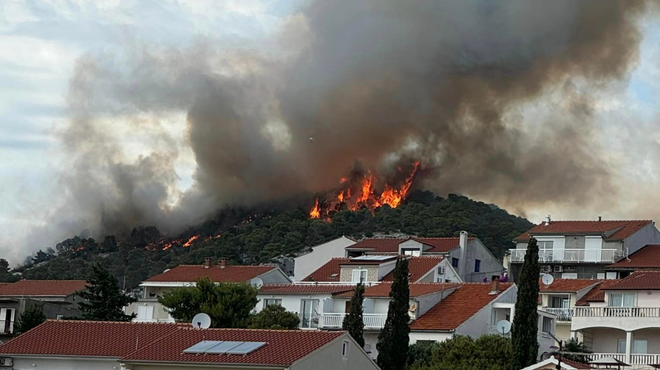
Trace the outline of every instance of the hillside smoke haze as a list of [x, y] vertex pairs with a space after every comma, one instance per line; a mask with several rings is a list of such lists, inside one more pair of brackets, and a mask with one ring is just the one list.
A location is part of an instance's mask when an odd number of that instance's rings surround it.
[[[304, 194], [306, 199], [332, 188], [358, 164], [377, 173], [390, 173], [402, 158], [416, 158], [428, 170], [420, 187], [442, 194], [455, 192], [493, 201], [516, 210], [549, 202], [588, 204], [619, 191], [595, 137], [591, 93], [609, 83], [624, 79], [637, 61], [641, 36], [637, 20], [652, 9], [643, 1], [610, 0], [574, 1], [439, 1], [357, 0], [348, 2], [312, 1], [286, 19], [272, 37], [257, 44], [200, 39], [188, 48], [165, 48], [137, 43], [128, 46], [124, 56], [90, 53], [79, 58], [68, 92], [69, 124], [59, 133], [71, 164], [60, 180], [65, 200], [55, 213], [52, 226], [66, 234], [87, 230], [93, 235], [122, 233], [138, 225], [155, 225], [163, 231], [175, 232], [204, 219], [223, 206], [250, 206]], [[177, 169], [187, 152], [191, 150], [194, 170], [192, 184], [184, 191], [179, 190]], [[541, 99], [546, 106], [532, 121], [518, 111]], [[170, 118], [185, 111], [177, 127]]]

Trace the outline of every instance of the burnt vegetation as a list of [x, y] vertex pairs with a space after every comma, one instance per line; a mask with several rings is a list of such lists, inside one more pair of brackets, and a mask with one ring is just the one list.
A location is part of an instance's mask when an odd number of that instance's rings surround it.
[[255, 264], [272, 262], [278, 255], [291, 257], [305, 249], [344, 235], [358, 239], [383, 234], [403, 234], [433, 237], [457, 236], [460, 230], [467, 230], [473, 235], [480, 238], [496, 256], [501, 257], [506, 249], [511, 248], [513, 238], [532, 227], [532, 223], [523, 218], [514, 216], [494, 205], [475, 201], [463, 196], [450, 195], [445, 199], [427, 191], [414, 191], [396, 210], [386, 205], [373, 211], [366, 208], [330, 212], [327, 219], [311, 219], [306, 208], [283, 209], [257, 213], [247, 209], [224, 209], [213, 218], [174, 237], [164, 235], [155, 227], [136, 227], [126, 236], [107, 236], [102, 240], [78, 236], [62, 241], [53, 248], [47, 246], [30, 257], [22, 266], [0, 275], [0, 280], [8, 281], [19, 276], [28, 279], [85, 279], [96, 262], [102, 264], [118, 279], [119, 285], [128, 289], [136, 287], [143, 280], [179, 264], [202, 264], [205, 257], [226, 258], [234, 264]]

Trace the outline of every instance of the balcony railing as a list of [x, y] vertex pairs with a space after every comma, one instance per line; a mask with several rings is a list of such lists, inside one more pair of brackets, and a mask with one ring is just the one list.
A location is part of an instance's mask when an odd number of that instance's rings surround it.
[[583, 361], [587, 362], [604, 358], [614, 358], [621, 361], [629, 363], [630, 365], [645, 365], [656, 364], [660, 363], [660, 354], [631, 354], [629, 362], [626, 359], [626, 355], [623, 353], [590, 353], [586, 354], [578, 353], [570, 353], [571, 356], [581, 357]]
[[[343, 323], [344, 317], [347, 315], [344, 313], [322, 313], [320, 316], [319, 327], [324, 328], [341, 328]], [[363, 314], [363, 318], [365, 329], [379, 329], [383, 328], [388, 314]]]
[[542, 310], [549, 313], [555, 314], [557, 317], [557, 321], [571, 321], [573, 316], [573, 309], [567, 308], [559, 308], [543, 307]]
[[[621, 251], [614, 249], [584, 250], [586, 249], [558, 249], [554, 250], [539, 250], [539, 261], [547, 263], [554, 262], [579, 262], [577, 263], [590, 262], [596, 263], [605, 262], [614, 262], [622, 255]], [[511, 258], [511, 262], [523, 262], [527, 249], [510, 249]]]
[[656, 318], [660, 317], [660, 307], [576, 307], [574, 315], [576, 317], [649, 317]]

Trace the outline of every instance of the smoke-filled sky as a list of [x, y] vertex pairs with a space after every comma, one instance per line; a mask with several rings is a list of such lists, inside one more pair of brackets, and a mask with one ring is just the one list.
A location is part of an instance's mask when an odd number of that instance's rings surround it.
[[402, 2], [397, 0], [201, 0], [197, 1], [95, 0], [4, 0], [0, 5], [0, 257], [18, 263], [28, 254], [81, 232], [94, 236], [125, 231], [136, 225], [154, 225], [171, 233], [203, 220], [223, 205], [247, 205], [330, 189], [359, 162], [383, 177], [402, 160], [420, 159], [426, 171], [421, 187], [443, 195], [454, 192], [496, 204], [536, 222], [548, 212], [556, 219], [660, 218], [655, 206], [659, 200], [660, 124], [655, 98], [660, 90], [660, 13], [652, 2], [622, 0], [502, 1], [479, 0]]

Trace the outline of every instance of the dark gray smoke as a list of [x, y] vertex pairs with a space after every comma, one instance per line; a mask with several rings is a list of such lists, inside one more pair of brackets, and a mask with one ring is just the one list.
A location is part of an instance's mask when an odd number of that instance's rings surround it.
[[[61, 134], [73, 166], [63, 178], [70, 200], [60, 214], [78, 216], [77, 228], [87, 227], [97, 234], [122, 231], [144, 223], [173, 231], [202, 219], [224, 204], [249, 204], [333, 188], [358, 160], [378, 173], [402, 157], [417, 157], [425, 167], [435, 167], [423, 186], [439, 193], [458, 192], [518, 209], [551, 201], [585, 204], [618, 191], [607, 163], [600, 158], [590, 94], [609, 82], [624, 79], [637, 59], [641, 36], [636, 20], [648, 10], [645, 2], [625, 0], [485, 1], [316, 0], [290, 18], [278, 33], [258, 47], [239, 47], [207, 40], [185, 49], [131, 48], [122, 58], [112, 55], [86, 55], [79, 60], [69, 92], [70, 124]], [[175, 166], [191, 148], [196, 166], [193, 185], [185, 193], [178, 193]], [[185, 132], [172, 132], [167, 118], [185, 110]]]

